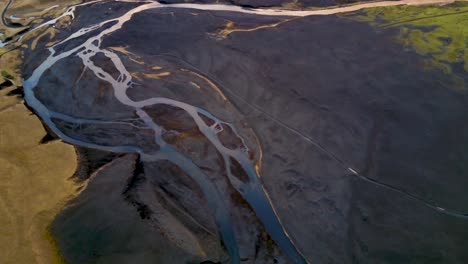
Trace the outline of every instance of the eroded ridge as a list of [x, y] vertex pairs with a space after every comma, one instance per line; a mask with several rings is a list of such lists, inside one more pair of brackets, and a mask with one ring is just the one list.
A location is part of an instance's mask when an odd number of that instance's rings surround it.
[[[154, 2], [141, 5], [132, 9], [120, 17], [107, 20], [91, 26], [78, 30], [65, 39], [49, 48], [50, 55], [34, 70], [31, 76], [24, 81], [24, 87], [25, 101], [55, 134], [70, 144], [114, 152], [131, 152], [138, 153], [143, 161], [152, 161], [167, 160], [179, 167], [199, 185], [208, 202], [223, 241], [231, 257], [231, 263], [240, 263], [238, 249], [230, 218], [230, 214], [218, 190], [203, 171], [191, 160], [165, 141], [163, 135], [167, 132], [165, 128], [157, 124], [149, 114], [145, 111], [145, 107], [159, 105], [170, 106], [184, 110], [193, 120], [202, 134], [216, 149], [222, 157], [227, 176], [231, 184], [244, 198], [252, 207], [256, 214], [272, 237], [284, 253], [295, 263], [307, 263], [303, 257], [296, 248], [281, 224], [261, 183], [253, 161], [249, 156], [249, 150], [244, 140], [233, 125], [223, 121], [204, 109], [176, 100], [160, 97], [154, 97], [139, 101], [132, 100], [127, 94], [127, 90], [133, 87], [132, 77], [117, 54], [110, 50], [101, 48], [103, 38], [122, 28], [123, 24], [130, 20], [134, 14], [150, 9], [164, 7], [158, 3]], [[132, 108], [145, 128], [152, 130], [157, 148], [149, 150], [136, 146], [128, 145], [105, 145], [79, 139], [66, 133], [60, 129], [56, 122], [60, 120], [77, 125], [90, 124], [114, 124], [118, 122], [77, 118], [49, 110], [36, 96], [34, 91], [43, 75], [56, 63], [71, 56], [78, 56], [86, 69], [90, 70], [96, 77], [112, 86], [115, 98], [121, 103]], [[97, 54], [102, 55], [109, 59], [118, 72], [118, 78], [114, 77], [96, 64], [93, 58]], [[227, 148], [221, 141], [219, 135], [225, 129], [231, 130], [241, 143], [238, 148]], [[57, 47], [73, 40], [78, 40], [86, 34], [93, 33], [102, 28], [106, 28], [94, 36], [90, 37], [69, 50], [58, 52]], [[248, 180], [241, 180], [233, 174], [233, 165], [239, 165], [247, 176]], [[63, 16], [74, 16], [75, 7], [70, 7]], [[42, 24], [38, 27], [55, 23], [59, 17], [53, 21]], [[118, 121], [132, 126], [136, 126], [133, 122]]]

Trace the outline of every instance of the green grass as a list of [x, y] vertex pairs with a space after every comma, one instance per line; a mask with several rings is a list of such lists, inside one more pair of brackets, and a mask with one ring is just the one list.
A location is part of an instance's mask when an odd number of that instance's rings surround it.
[[7, 72], [8, 71], [2, 70], [1, 72], [1, 76], [6, 79], [14, 80], [15, 79], [14, 76]]
[[377, 27], [390, 28], [400, 28], [400, 33], [397, 39], [404, 46], [411, 49], [427, 58], [426, 66], [438, 68], [448, 74], [452, 74], [454, 64], [462, 65], [465, 71], [468, 72], [468, 2], [456, 2], [452, 4], [444, 6], [429, 5], [421, 6], [398, 6], [371, 8], [362, 11], [347, 15], [345, 16], [355, 20], [368, 22]]

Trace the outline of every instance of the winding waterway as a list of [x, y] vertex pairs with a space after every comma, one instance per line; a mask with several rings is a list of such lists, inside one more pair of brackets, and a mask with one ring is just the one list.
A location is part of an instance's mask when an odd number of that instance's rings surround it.
[[[248, 9], [236, 6], [225, 5], [179, 4], [166, 5], [151, 1], [120, 1], [124, 2], [139, 2], [143, 4], [132, 9], [119, 17], [106, 20], [94, 25], [80, 29], [58, 43], [49, 48], [49, 55], [23, 82], [25, 100], [51, 131], [68, 143], [79, 146], [114, 152], [138, 153], [144, 161], [154, 161], [167, 160], [180, 168], [197, 182], [206, 198], [217, 225], [223, 241], [230, 255], [232, 263], [239, 263], [240, 259], [230, 213], [217, 188], [194, 162], [164, 140], [163, 135], [168, 131], [156, 123], [144, 108], [149, 106], [162, 105], [169, 106], [184, 110], [196, 124], [199, 130], [221, 155], [228, 178], [231, 184], [252, 207], [258, 217], [284, 254], [294, 263], [308, 263], [296, 247], [281, 223], [260, 181], [254, 162], [249, 156], [249, 150], [241, 136], [233, 125], [220, 119], [204, 109], [184, 102], [162, 97], [154, 97], [139, 101], [132, 100], [127, 94], [128, 90], [133, 88], [134, 83], [131, 75], [118, 55], [111, 50], [102, 48], [101, 45], [103, 38], [117, 31], [136, 14], [145, 10], [170, 7], [175, 8], [238, 12], [248, 14], [271, 16], [295, 16], [326, 15], [354, 11], [364, 8], [372, 7], [409, 4], [448, 3], [453, 1], [417, 0], [398, 1], [386, 1], [319, 10], [298, 11], [263, 9]], [[93, 124], [100, 123], [109, 125], [116, 122], [77, 118], [49, 110], [36, 96], [35, 89], [47, 70], [60, 61], [73, 56], [79, 56], [84, 67], [92, 72], [96, 77], [112, 86], [115, 98], [122, 104], [132, 108], [141, 121], [154, 132], [154, 141], [158, 148], [148, 151], [137, 146], [119, 145], [110, 146], [97, 144], [72, 137], [60, 129], [55, 121], [60, 120], [75, 124]], [[235, 149], [227, 148], [220, 140], [219, 133], [228, 127], [242, 143], [242, 146]], [[54, 24], [65, 16], [73, 18], [76, 8], [102, 1], [92, 1], [68, 8], [61, 16], [38, 25], [25, 34]], [[97, 65], [92, 58], [99, 54], [108, 58], [118, 72], [117, 78]], [[237, 162], [248, 177], [248, 181], [240, 181], [231, 170], [233, 160]], [[70, 50], [58, 52], [56, 47], [72, 41], [83, 41]], [[448, 211], [430, 204], [425, 204], [433, 209], [460, 217], [465, 217], [465, 215]], [[80, 37], [95, 32], [100, 32], [84, 40]], [[387, 188], [392, 188], [384, 184], [377, 183]], [[352, 168], [348, 170], [358, 175]], [[1, 17], [4, 22], [5, 11]]]
[[[127, 90], [132, 88], [132, 77], [116, 54], [111, 51], [100, 48], [102, 38], [120, 29], [125, 22], [129, 21], [134, 14], [150, 9], [165, 7], [157, 3], [149, 3], [134, 8], [119, 18], [111, 19], [90, 27], [81, 29], [49, 49], [50, 55], [32, 74], [28, 79], [24, 80], [25, 101], [30, 105], [52, 131], [65, 141], [75, 145], [115, 152], [138, 152], [144, 161], [168, 160], [182, 169], [198, 183], [207, 199], [220, 231], [221, 237], [229, 252], [232, 263], [240, 263], [239, 254], [228, 211], [216, 188], [198, 166], [170, 145], [166, 143], [162, 137], [165, 130], [153, 121], [143, 108], [159, 104], [172, 106], [185, 110], [193, 119], [202, 133], [222, 155], [229, 180], [235, 189], [246, 199], [284, 253], [295, 263], [307, 263], [293, 244], [281, 224], [259, 180], [254, 167], [253, 161], [249, 159], [247, 145], [237, 149], [229, 149], [223, 145], [217, 135], [224, 125], [230, 127], [237, 137], [241, 138], [232, 125], [222, 121], [203, 109], [178, 101], [166, 98], [151, 98], [141, 101], [133, 101], [127, 95]], [[115, 96], [122, 104], [133, 107], [135, 112], [146, 125], [154, 131], [154, 140], [160, 148], [152, 152], [146, 152], [137, 147], [127, 146], [103, 146], [73, 138], [63, 133], [53, 121], [53, 119], [62, 119], [79, 123], [94, 122], [83, 119], [75, 119], [49, 111], [46, 106], [35, 97], [34, 90], [44, 72], [59, 61], [73, 55], [78, 55], [81, 59], [84, 66], [93, 72], [95, 76], [112, 85]], [[87, 40], [83, 43], [70, 50], [57, 54], [54, 47], [60, 45], [103, 27], [110, 23], [115, 23], [114, 25]], [[119, 77], [115, 79], [107, 72], [93, 63], [92, 58], [99, 52], [111, 60], [119, 73]], [[231, 158], [238, 162], [249, 177], [248, 183], [244, 183], [235, 178], [231, 170]], [[64, 15], [72, 16], [76, 7], [71, 7]], [[201, 115], [211, 120], [213, 124], [207, 126]]]

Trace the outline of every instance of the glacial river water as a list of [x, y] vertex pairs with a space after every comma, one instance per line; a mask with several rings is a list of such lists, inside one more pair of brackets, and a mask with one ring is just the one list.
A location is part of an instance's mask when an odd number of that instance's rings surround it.
[[[225, 5], [179, 4], [166, 5], [151, 1], [146, 1], [119, 17], [106, 20], [94, 25], [77, 30], [68, 37], [49, 48], [50, 55], [23, 81], [25, 101], [36, 113], [52, 132], [68, 143], [79, 146], [114, 152], [138, 153], [144, 161], [167, 160], [179, 167], [199, 185], [208, 201], [210, 209], [215, 218], [222, 239], [231, 257], [232, 264], [240, 262], [238, 249], [231, 222], [230, 214], [218, 190], [201, 169], [191, 160], [163, 139], [165, 128], [157, 124], [143, 108], [150, 106], [165, 105], [174, 107], [184, 110], [193, 119], [199, 130], [210, 142], [221, 155], [227, 175], [231, 184], [251, 206], [271, 236], [276, 242], [284, 254], [294, 263], [308, 263], [293, 243], [278, 217], [271, 202], [260, 181], [254, 162], [249, 158], [248, 147], [245, 143], [237, 149], [231, 149], [223, 145], [218, 135], [225, 127], [229, 127], [238, 139], [243, 142], [242, 136], [238, 133], [233, 125], [223, 121], [204, 109], [183, 102], [161, 97], [154, 97], [139, 101], [133, 100], [127, 96], [127, 91], [132, 88], [133, 82], [132, 77], [117, 54], [111, 50], [102, 48], [101, 43], [104, 37], [108, 36], [117, 31], [136, 14], [145, 10], [170, 7], [175, 8], [185, 8], [215, 11], [226, 11], [269, 16], [296, 16], [325, 15], [356, 10], [368, 7], [408, 4], [417, 4], [433, 2], [441, 3], [450, 1], [431, 1], [409, 0], [398, 2], [388, 1], [321, 10], [299, 11], [255, 9], [246, 9], [241, 7]], [[159, 147], [152, 151], [144, 150], [136, 146], [109, 146], [81, 140], [70, 136], [63, 132], [53, 120], [61, 120], [74, 124], [98, 124], [104, 122], [100, 120], [77, 118], [49, 110], [35, 95], [35, 89], [47, 70], [60, 61], [71, 56], [78, 56], [83, 66], [93, 72], [96, 77], [112, 86], [115, 98], [122, 104], [132, 108], [142, 122], [154, 132], [154, 141]], [[93, 1], [69, 7], [61, 16], [43, 23], [30, 30], [26, 34], [44, 27], [51, 26], [64, 17], [74, 18], [76, 9], [99, 1]], [[103, 55], [111, 61], [118, 73], [117, 78], [94, 63], [92, 58], [98, 54]], [[231, 170], [232, 159], [240, 164], [243, 170], [248, 177], [248, 181], [244, 182], [236, 178]], [[56, 47], [72, 41], [82, 41], [71, 49], [59, 52]], [[125, 2], [140, 2], [138, 1], [121, 1]], [[108, 120], [105, 124], [113, 124]], [[92, 37], [81, 38], [85, 35]]]
[[[53, 132], [65, 141], [74, 145], [115, 152], [135, 152], [140, 154], [143, 160], [149, 161], [167, 160], [176, 165], [189, 175], [198, 183], [207, 199], [211, 210], [216, 220], [222, 239], [228, 250], [233, 263], [238, 263], [240, 259], [228, 211], [216, 188], [199, 167], [169, 144], [165, 142], [163, 138], [164, 128], [155, 123], [151, 117], [145, 112], [144, 107], [161, 104], [175, 107], [185, 110], [193, 119], [202, 133], [222, 155], [228, 177], [235, 189], [246, 199], [271, 235], [285, 254], [295, 263], [307, 263], [290, 240], [288, 235], [283, 228], [259, 180], [254, 167], [253, 161], [249, 159], [247, 145], [237, 149], [229, 149], [223, 145], [217, 135], [221, 131], [223, 126], [229, 126], [242, 141], [240, 136], [232, 125], [224, 122], [203, 109], [178, 101], [166, 98], [151, 98], [141, 101], [134, 101], [127, 96], [127, 90], [132, 88], [132, 78], [120, 59], [114, 52], [105, 49], [101, 49], [100, 45], [103, 37], [120, 29], [124, 23], [130, 20], [134, 14], [145, 10], [165, 7], [157, 3], [149, 3], [134, 8], [118, 18], [107, 20], [87, 28], [83, 28], [72, 34], [67, 38], [51, 47], [49, 57], [38, 67], [34, 71], [30, 77], [24, 80], [24, 86], [25, 100], [35, 111]], [[36, 98], [34, 90], [45, 71], [61, 60], [74, 55], [79, 56], [84, 66], [90, 70], [99, 78], [113, 86], [115, 96], [122, 104], [133, 107], [135, 112], [146, 125], [154, 131], [154, 140], [160, 148], [152, 152], [144, 151], [138, 147], [128, 146], [105, 146], [73, 138], [62, 132], [52, 119], [59, 119], [77, 124], [100, 122], [96, 120], [78, 119], [51, 111], [41, 102]], [[85, 40], [82, 44], [68, 51], [57, 53], [54, 47], [95, 31], [110, 23], [114, 25]], [[119, 73], [119, 78], [113, 78], [112, 75], [93, 63], [92, 57], [99, 53], [110, 59]], [[231, 159], [237, 161], [249, 177], [248, 183], [244, 183], [233, 177], [231, 169]], [[73, 16], [77, 6], [69, 8], [62, 16]], [[211, 120], [212, 125], [207, 125], [202, 116]], [[60, 17], [53, 21], [47, 22], [42, 25], [49, 25], [60, 19]], [[183, 4], [180, 8], [187, 8]]]

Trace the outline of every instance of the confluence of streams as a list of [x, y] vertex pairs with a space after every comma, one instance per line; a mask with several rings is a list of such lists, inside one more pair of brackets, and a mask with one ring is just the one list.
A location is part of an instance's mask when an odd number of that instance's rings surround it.
[[[226, 148], [220, 141], [217, 134], [222, 131], [222, 125], [229, 126], [241, 141], [243, 140], [232, 125], [222, 121], [203, 109], [178, 101], [166, 98], [156, 97], [140, 101], [133, 101], [127, 95], [126, 91], [132, 87], [132, 77], [116, 54], [108, 50], [100, 48], [102, 38], [121, 28], [123, 24], [131, 19], [132, 15], [145, 10], [164, 7], [156, 1], [136, 7], [120, 17], [108, 20], [92, 26], [79, 30], [60, 42], [49, 48], [50, 55], [32, 74], [28, 79], [24, 80], [24, 87], [25, 101], [36, 112], [52, 131], [65, 141], [75, 145], [115, 152], [137, 152], [144, 161], [168, 160], [179, 167], [197, 182], [208, 201], [209, 206], [213, 214], [222, 239], [231, 257], [231, 263], [240, 263], [238, 249], [231, 222], [229, 212], [219, 192], [200, 168], [190, 160], [164, 141], [162, 137], [164, 129], [154, 122], [150, 116], [143, 110], [144, 107], [161, 104], [176, 107], [184, 110], [192, 117], [201, 133], [213, 144], [222, 156], [228, 177], [233, 186], [247, 201], [252, 207], [272, 237], [285, 254], [295, 263], [307, 263], [298, 251], [283, 228], [256, 173], [253, 162], [249, 159], [245, 142], [241, 148], [235, 149]], [[81, 58], [84, 66], [93, 72], [96, 76], [112, 85], [115, 97], [123, 104], [134, 108], [136, 113], [146, 126], [154, 131], [154, 139], [160, 148], [152, 153], [144, 152], [141, 148], [130, 146], [105, 146], [83, 141], [69, 136], [60, 130], [53, 121], [54, 118], [80, 124], [89, 122], [95, 123], [100, 121], [94, 120], [78, 119], [51, 111], [35, 97], [34, 90], [45, 71], [59, 61], [72, 55], [76, 55]], [[57, 54], [54, 48], [57, 46], [96, 30], [110, 23], [115, 24], [90, 38], [80, 45], [70, 50]], [[94, 64], [91, 58], [99, 52], [111, 60], [119, 72], [119, 76], [116, 80], [108, 73]], [[249, 177], [249, 183], [243, 183], [233, 176], [231, 169], [231, 158], [237, 161]], [[62, 16], [73, 16], [76, 6], [72, 6]], [[200, 115], [204, 116], [214, 122], [210, 126], [205, 123]]]
[[[229, 253], [232, 263], [240, 263], [238, 249], [231, 222], [230, 216], [226, 206], [218, 190], [199, 167], [191, 160], [180, 153], [173, 147], [165, 142], [162, 136], [166, 130], [154, 122], [152, 118], [142, 109], [147, 106], [158, 105], [167, 105], [182, 109], [190, 115], [200, 131], [213, 145], [222, 156], [229, 180], [233, 186], [249, 203], [271, 236], [276, 242], [286, 256], [294, 263], [308, 263], [296, 248], [281, 224], [279, 219], [259, 179], [252, 160], [248, 156], [248, 149], [245, 143], [239, 149], [231, 149], [224, 146], [218, 137], [218, 133], [222, 132], [222, 125], [230, 127], [237, 137], [244, 142], [231, 124], [224, 122], [205, 110], [182, 102], [166, 98], [155, 97], [140, 101], [133, 101], [127, 95], [127, 89], [131, 89], [133, 84], [131, 75], [126, 69], [119, 57], [112, 51], [100, 48], [102, 38], [122, 28], [123, 24], [130, 20], [134, 14], [150, 9], [169, 7], [174, 8], [191, 8], [203, 10], [222, 11], [231, 11], [252, 14], [274, 16], [298, 16], [321, 15], [352, 11], [367, 7], [418, 3], [412, 0], [397, 2], [391, 2], [387, 1], [333, 9], [306, 11], [288, 11], [253, 9], [245, 9], [237, 6], [221, 5], [186, 4], [175, 4], [167, 5], [152, 1], [133, 1], [129, 0], [121, 2], [139, 2], [143, 4], [120, 16], [79, 30], [60, 42], [49, 48], [50, 54], [45, 61], [34, 70], [31, 76], [24, 81], [23, 85], [24, 89], [25, 101], [54, 133], [66, 142], [75, 145], [114, 152], [138, 153], [143, 161], [168, 160], [179, 167], [197, 182], [208, 201], [208, 205], [213, 214], [222, 239]], [[82, 61], [84, 67], [90, 70], [100, 79], [112, 85], [114, 94], [117, 100], [123, 104], [134, 108], [135, 112], [148, 128], [154, 132], [154, 140], [160, 149], [148, 153], [135, 146], [106, 146], [80, 140], [67, 135], [58, 128], [53, 119], [66, 121], [78, 124], [101, 123], [118, 123], [116, 122], [76, 118], [51, 111], [35, 97], [34, 90], [44, 72], [60, 60], [76, 54]], [[114, 24], [95, 36], [89, 38], [75, 48], [57, 54], [55, 47], [103, 27], [103, 25]], [[99, 53], [110, 59], [119, 72], [119, 76], [115, 79], [112, 75], [93, 63], [91, 58]], [[98, 0], [73, 6], [67, 9], [61, 16], [41, 24], [28, 32], [34, 31], [42, 27], [54, 24], [63, 17], [69, 16], [73, 18], [76, 7], [103, 1]], [[244, 183], [234, 177], [231, 169], [231, 159], [237, 161], [249, 177], [249, 181]], [[428, 206], [441, 212], [459, 217], [468, 218], [465, 214], [449, 211], [426, 202], [418, 197], [405, 193], [411, 197], [424, 203]], [[347, 168], [353, 173], [365, 180], [370, 181], [386, 188], [399, 191], [395, 188], [360, 175], [351, 168]], [[424, 0], [419, 3], [443, 2], [451, 2], [436, 0]], [[202, 116], [211, 120], [214, 124], [208, 125], [203, 121]], [[315, 142], [301, 134], [307, 141]]]

